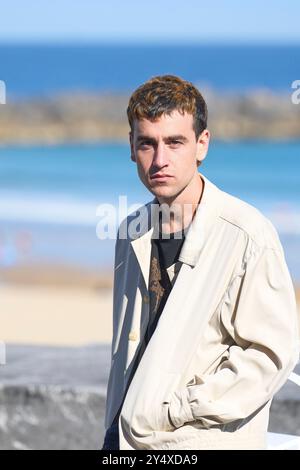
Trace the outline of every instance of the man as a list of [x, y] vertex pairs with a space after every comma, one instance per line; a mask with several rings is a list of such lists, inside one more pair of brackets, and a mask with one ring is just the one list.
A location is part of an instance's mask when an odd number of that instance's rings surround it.
[[270, 404], [273, 397], [286, 380], [298, 360], [298, 331], [295, 295], [278, 235], [270, 221], [252, 206], [222, 191], [197, 170], [206, 155], [211, 137], [207, 127], [207, 107], [201, 94], [192, 84], [174, 76], [167, 75], [153, 78], [138, 88], [131, 96], [127, 112], [130, 126], [131, 159], [136, 163], [140, 179], [154, 196], [153, 200], [125, 219], [119, 227], [115, 251], [112, 354], [107, 396], [105, 423], [106, 433], [103, 449], [265, 449]]

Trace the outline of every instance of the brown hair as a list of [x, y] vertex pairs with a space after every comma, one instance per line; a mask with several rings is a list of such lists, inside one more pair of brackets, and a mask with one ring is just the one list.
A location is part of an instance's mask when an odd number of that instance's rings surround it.
[[193, 126], [197, 140], [201, 133], [207, 126], [207, 106], [205, 101], [198, 89], [191, 83], [173, 75], [163, 75], [154, 77], [143, 84], [134, 91], [130, 98], [127, 110], [128, 121], [132, 132], [134, 125], [134, 119], [138, 120], [144, 118], [154, 121], [164, 114], [171, 114], [175, 109], [184, 114], [185, 112], [193, 115]]

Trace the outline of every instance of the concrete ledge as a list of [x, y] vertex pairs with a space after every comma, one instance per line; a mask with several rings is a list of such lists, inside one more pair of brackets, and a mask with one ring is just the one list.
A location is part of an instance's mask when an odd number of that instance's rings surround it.
[[104, 437], [103, 432], [105, 397], [99, 393], [86, 390], [63, 389], [57, 386], [34, 385], [29, 387], [23, 386], [1, 386], [0, 391], [0, 450], [29, 449], [42, 450], [46, 449], [69, 450], [73, 449], [94, 450], [101, 449]]

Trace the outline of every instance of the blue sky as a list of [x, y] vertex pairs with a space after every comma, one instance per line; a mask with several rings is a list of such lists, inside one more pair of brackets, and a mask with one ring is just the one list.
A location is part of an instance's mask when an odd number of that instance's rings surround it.
[[250, 0], [246, 1], [230, 0], [147, 0], [4, 0], [0, 0], [0, 41], [76, 42], [85, 41], [137, 41], [151, 42], [155, 41], [172, 42], [234, 42], [300, 42], [300, 0]]

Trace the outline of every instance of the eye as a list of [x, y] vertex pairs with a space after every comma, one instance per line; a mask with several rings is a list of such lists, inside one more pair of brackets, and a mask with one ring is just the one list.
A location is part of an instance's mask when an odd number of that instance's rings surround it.
[[182, 143], [181, 141], [177, 140], [171, 140], [170, 143], [171, 146], [174, 147], [179, 147]]
[[152, 145], [153, 144], [149, 141], [142, 141], [141, 143], [140, 141], [139, 148], [142, 149], [147, 149], [151, 147]]

